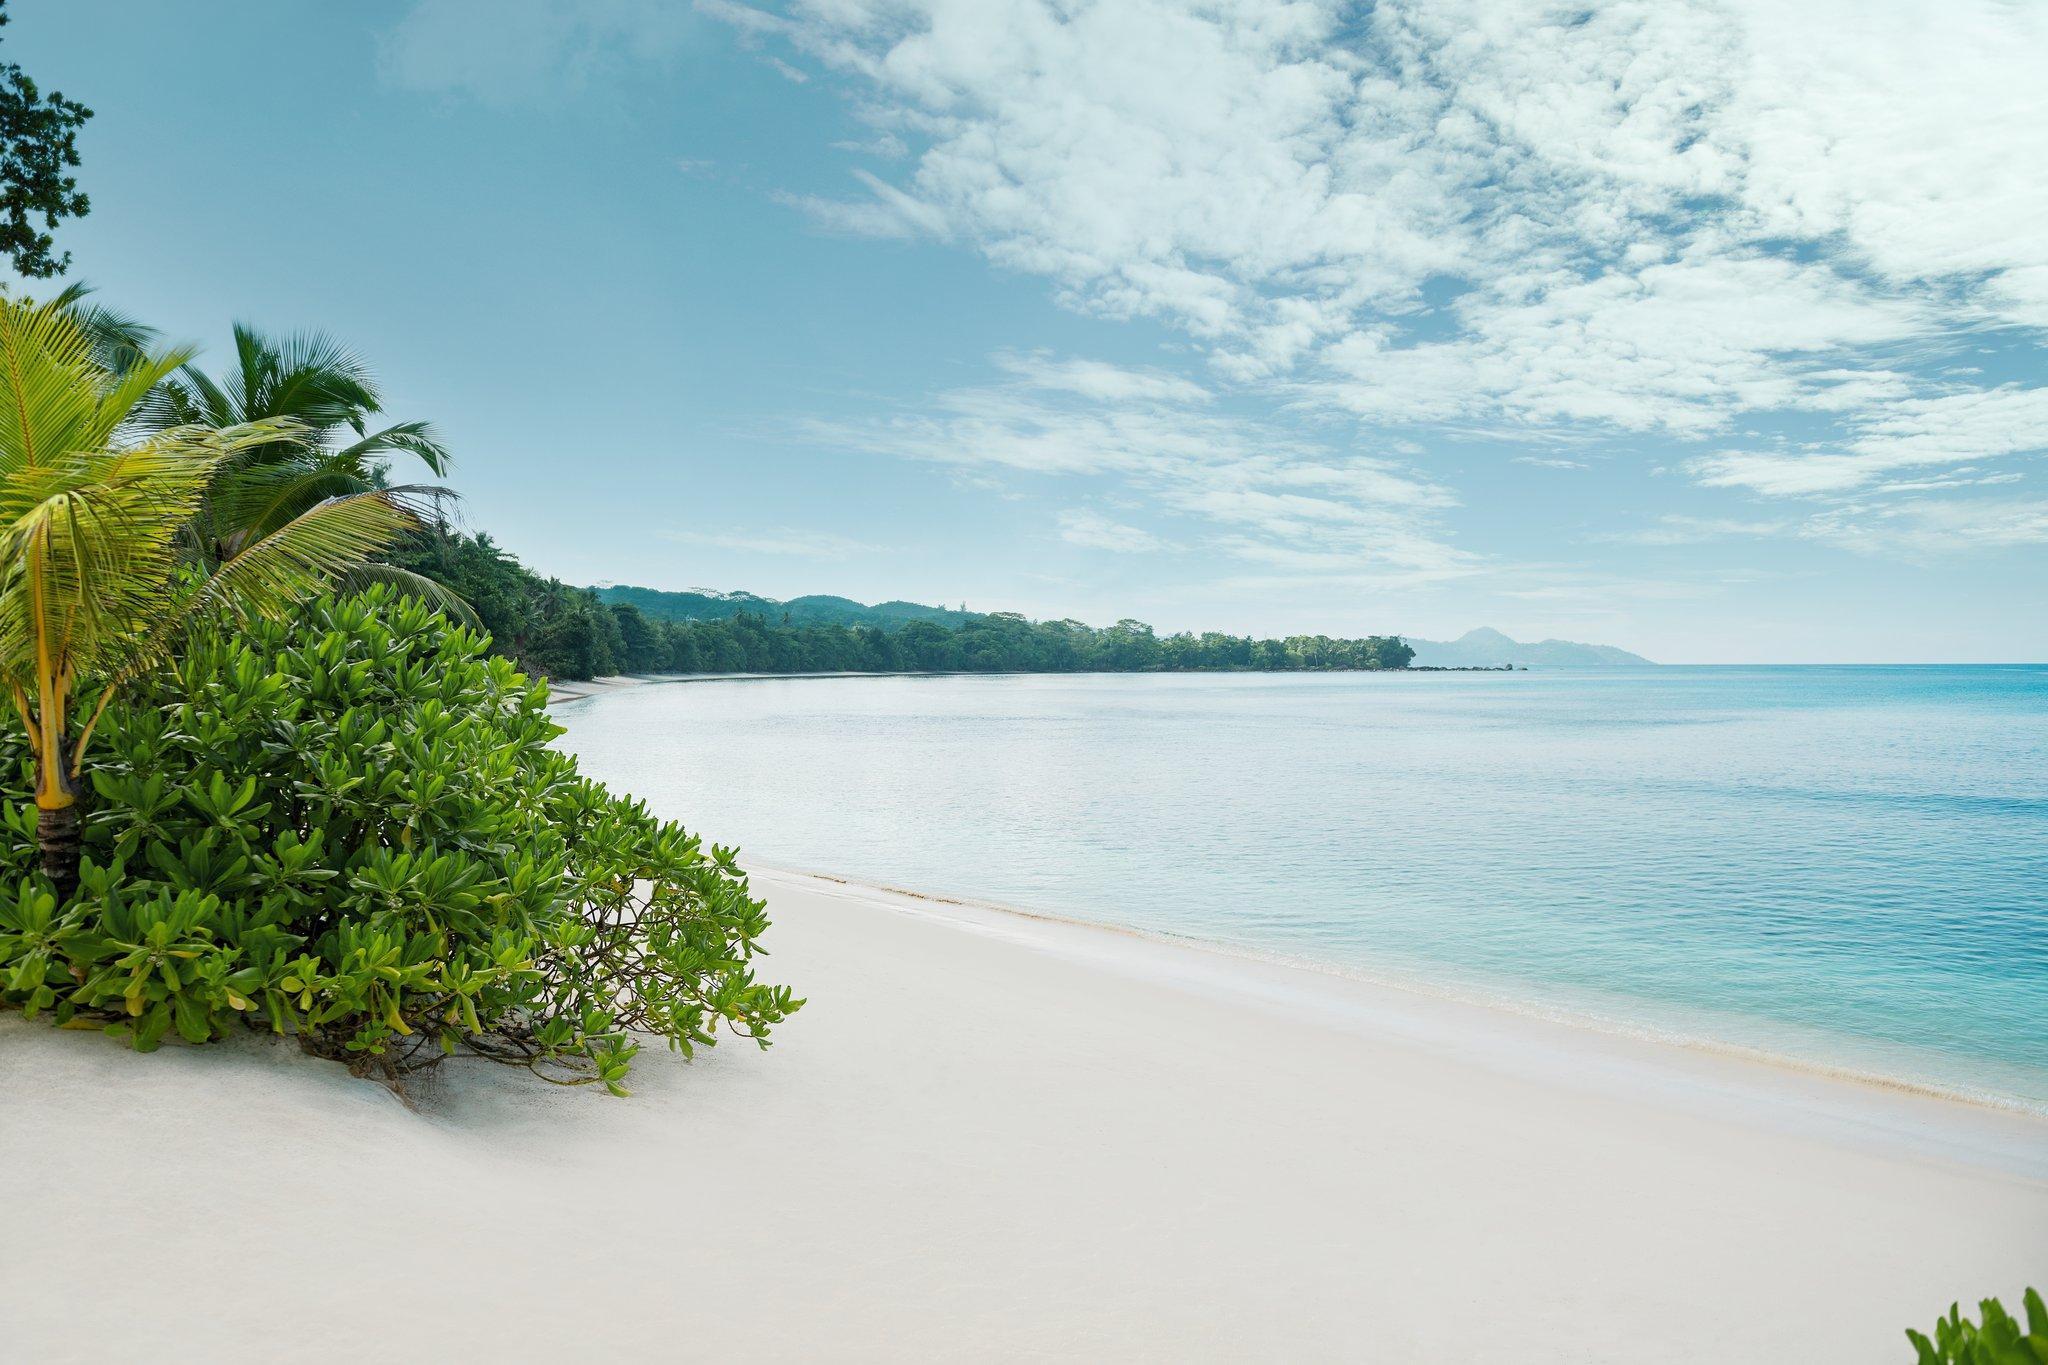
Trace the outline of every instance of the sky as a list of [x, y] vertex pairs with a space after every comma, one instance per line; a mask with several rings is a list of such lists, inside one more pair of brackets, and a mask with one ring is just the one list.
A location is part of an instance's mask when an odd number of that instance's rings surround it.
[[2048, 660], [2048, 11], [2038, 3], [1530, 3], [1514, 0], [798, 0], [268, 0], [264, 3], [14, 0], [0, 55], [97, 111], [79, 139], [93, 212], [58, 235], [102, 298], [220, 357], [232, 322], [334, 333], [371, 361], [398, 417], [433, 420], [452, 447], [465, 524], [563, 580], [915, 600], [1176, 629], [1452, 637], [1476, 626], [1619, 645], [1669, 663]]

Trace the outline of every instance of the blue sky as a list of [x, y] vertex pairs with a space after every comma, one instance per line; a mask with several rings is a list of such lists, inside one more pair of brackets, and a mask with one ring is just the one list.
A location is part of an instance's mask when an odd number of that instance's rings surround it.
[[784, 5], [577, 0], [136, 5], [105, 0], [17, 0], [2, 52], [98, 112], [81, 140], [93, 214], [61, 232], [74, 269], [112, 301], [220, 355], [230, 320], [333, 331], [373, 360], [400, 416], [433, 419], [454, 446], [468, 522], [563, 579], [926, 600], [1181, 628], [1450, 636], [1476, 625], [1613, 643], [1673, 662], [2048, 659], [2048, 386], [2048, 185], [2032, 169], [2048, 160], [2048, 8], [2012, 5], [1558, 5], [1394, 0], [1371, 9], [1319, 0], [812, 0]]

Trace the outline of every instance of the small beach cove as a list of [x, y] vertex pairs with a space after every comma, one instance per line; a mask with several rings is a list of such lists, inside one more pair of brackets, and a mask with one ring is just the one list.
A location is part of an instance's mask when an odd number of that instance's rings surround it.
[[589, 0], [209, 7], [0, 0], [0, 1354], [0, 1365], [809, 1365], [1321, 1365], [2048, 1365], [2048, 232], [2048, 5], [1473, 4], [1466, 0]]

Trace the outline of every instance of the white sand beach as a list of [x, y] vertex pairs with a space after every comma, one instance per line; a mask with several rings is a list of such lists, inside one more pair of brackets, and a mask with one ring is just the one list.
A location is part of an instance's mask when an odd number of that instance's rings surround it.
[[2048, 1275], [2048, 1120], [1561, 1025], [1135, 936], [764, 872], [775, 923], [769, 972], [810, 997], [767, 1054], [729, 1043], [691, 1063], [645, 1054], [630, 1101], [548, 1087], [479, 1062], [449, 1065], [412, 1108], [334, 1066], [258, 1040], [138, 1057], [99, 1037], [11, 1021], [0, 1029], [0, 1339], [7, 1359], [215, 1361], [1206, 1360], [1443, 1360], [1483, 1355], [1522, 1362], [1881, 1362], [1909, 1357], [1901, 1331], [1947, 1306]]
[[567, 681], [549, 681], [549, 700], [551, 705], [657, 683], [677, 681], [687, 675], [610, 675], [585, 680]]

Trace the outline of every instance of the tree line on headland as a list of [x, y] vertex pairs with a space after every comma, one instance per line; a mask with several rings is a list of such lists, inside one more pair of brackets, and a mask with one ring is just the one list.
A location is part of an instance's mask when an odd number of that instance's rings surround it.
[[928, 671], [992, 672], [1315, 671], [1406, 668], [1414, 651], [1396, 636], [1339, 639], [1321, 635], [1266, 639], [1216, 633], [1159, 635], [1144, 622], [1126, 619], [1100, 629], [1075, 620], [1032, 621], [1013, 613], [967, 614], [952, 622], [912, 619], [894, 626], [792, 620], [748, 611], [716, 619], [657, 619], [630, 602], [606, 602], [598, 592], [539, 577], [481, 534], [463, 536], [439, 526], [419, 533], [391, 555], [394, 565], [446, 586], [469, 604], [499, 650], [530, 671], [561, 681], [620, 673], [778, 673]]

